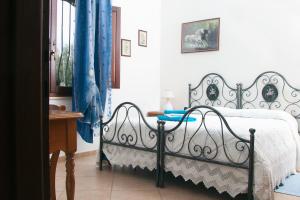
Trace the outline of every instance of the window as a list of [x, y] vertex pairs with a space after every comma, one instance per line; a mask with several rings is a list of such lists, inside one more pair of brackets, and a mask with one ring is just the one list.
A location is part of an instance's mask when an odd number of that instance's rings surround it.
[[[49, 88], [50, 96], [72, 96], [72, 78], [73, 58], [74, 52], [73, 47], [74, 47], [75, 17], [75, 7], [71, 4], [65, 1], [61, 0], [50, 0], [49, 37], [50, 60], [49, 77]], [[121, 9], [118, 7], [113, 7], [112, 14], [112, 57], [111, 72], [112, 88], [120, 88], [120, 29]]]

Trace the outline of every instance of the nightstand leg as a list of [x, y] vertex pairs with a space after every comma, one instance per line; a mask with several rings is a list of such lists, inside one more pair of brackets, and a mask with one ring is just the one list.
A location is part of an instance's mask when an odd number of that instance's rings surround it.
[[55, 183], [56, 171], [57, 163], [60, 151], [55, 151], [57, 152], [52, 153], [50, 161], [50, 194], [51, 200], [56, 200], [56, 194]]
[[75, 185], [74, 168], [75, 164], [74, 161], [74, 153], [66, 153], [66, 186], [67, 200], [74, 200]]

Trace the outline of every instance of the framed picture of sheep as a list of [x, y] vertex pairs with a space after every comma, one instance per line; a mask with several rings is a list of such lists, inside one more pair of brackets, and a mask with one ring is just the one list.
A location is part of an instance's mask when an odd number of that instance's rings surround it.
[[181, 46], [181, 52], [184, 53], [202, 52], [207, 51], [215, 51], [219, 50], [219, 45], [220, 23], [220, 18], [214, 18], [212, 19], [208, 19], [191, 22], [185, 23], [182, 24]]

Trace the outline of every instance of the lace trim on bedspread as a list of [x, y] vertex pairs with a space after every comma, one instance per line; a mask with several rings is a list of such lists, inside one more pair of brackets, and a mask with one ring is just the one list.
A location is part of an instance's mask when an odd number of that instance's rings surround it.
[[[219, 193], [226, 192], [231, 196], [234, 197], [241, 193], [247, 193], [248, 181], [248, 171], [244, 169], [234, 168], [211, 163], [208, 163], [169, 156], [166, 156], [165, 161], [165, 167], [166, 171], [170, 171], [175, 177], [182, 176], [186, 181], [190, 180], [195, 184], [203, 182], [206, 188], [214, 187]], [[150, 169], [151, 171], [156, 169], [156, 153], [148, 152], [110, 145], [104, 145], [103, 150], [107, 157], [113, 165], [138, 167]], [[270, 200], [274, 199], [273, 187], [271, 183], [270, 177], [272, 177], [267, 170], [263, 167], [262, 161], [258, 159], [255, 164], [255, 177], [260, 177], [255, 179], [255, 184], [254, 191], [256, 200]], [[286, 176], [292, 174], [291, 170], [285, 169]], [[288, 159], [283, 159], [281, 162], [287, 161]], [[280, 183], [277, 178], [276, 184]], [[273, 166], [277, 164], [273, 164]]]
[[[233, 197], [234, 197], [240, 193], [247, 193], [247, 171], [242, 169], [234, 169], [229, 167], [196, 161], [166, 156], [165, 162], [166, 170], [171, 172], [175, 176], [182, 176], [186, 180], [190, 180], [196, 184], [203, 182], [207, 188], [213, 187], [216, 188], [219, 193], [226, 191]], [[149, 152], [142, 152], [142, 151], [115, 146], [109, 145], [104, 145], [104, 152], [107, 157], [113, 165], [125, 166], [129, 166], [145, 168], [152, 170], [156, 169], [156, 154]]]
[[152, 170], [156, 169], [156, 153], [147, 152], [143, 151], [125, 148], [117, 146], [108, 145], [104, 145], [103, 151], [112, 165], [127, 166], [137, 167], [138, 166], [143, 169], [146, 168], [152, 171]]
[[248, 174], [247, 170], [243, 169], [233, 168], [219, 165], [211, 163], [208, 163], [167, 156], [165, 161], [166, 165], [166, 171], [170, 171], [176, 176], [182, 176], [185, 181], [190, 180], [195, 184], [201, 183], [202, 181], [207, 188], [214, 187], [219, 193], [226, 192], [233, 197], [241, 193], [247, 193], [247, 183], [248, 179], [247, 174]]

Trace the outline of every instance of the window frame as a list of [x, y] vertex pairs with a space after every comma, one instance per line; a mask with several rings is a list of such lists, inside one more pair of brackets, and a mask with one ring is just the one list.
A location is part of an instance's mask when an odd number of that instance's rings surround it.
[[57, 0], [50, 0], [49, 3], [50, 7], [49, 12], [49, 52], [50, 57], [49, 60], [50, 61], [49, 66], [49, 94], [50, 97], [60, 97], [65, 96], [67, 97], [72, 96], [72, 87], [65, 87], [56, 85], [56, 76], [55, 55], [56, 49], [57, 29]]
[[[50, 8], [49, 9], [49, 97], [68, 97], [72, 96], [72, 87], [65, 87], [56, 85], [56, 77], [55, 54], [56, 50], [57, 28], [57, 0], [50, 0], [49, 3]], [[120, 51], [121, 17], [121, 8], [113, 6], [112, 9], [112, 49], [111, 72], [111, 81], [113, 89], [120, 89]], [[114, 17], [115, 14], [115, 19]]]
[[116, 17], [115, 18], [116, 22], [114, 25], [114, 18], [112, 15], [112, 52], [111, 71], [111, 78], [112, 88], [115, 89], [120, 89], [120, 57], [121, 57], [120, 53], [121, 37], [120, 38], [121, 32], [121, 8], [119, 7], [113, 6], [112, 9], [112, 14], [113, 16], [115, 12]]

